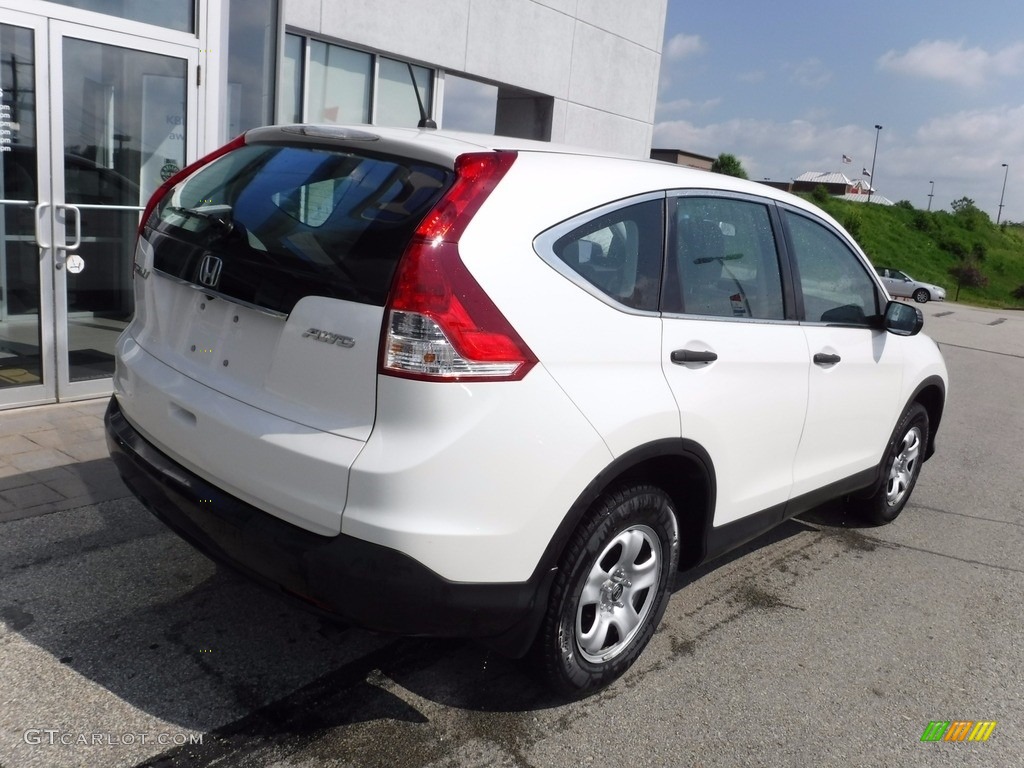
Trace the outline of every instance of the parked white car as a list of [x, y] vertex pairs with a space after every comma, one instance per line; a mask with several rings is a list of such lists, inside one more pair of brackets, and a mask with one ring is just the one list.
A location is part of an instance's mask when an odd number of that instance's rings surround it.
[[915, 280], [904, 272], [891, 268], [879, 267], [875, 270], [881, 278], [883, 283], [891, 296], [895, 297], [912, 298], [918, 303], [925, 303], [930, 300], [935, 301], [944, 301], [946, 297], [946, 290], [939, 286]]
[[371, 127], [289, 126], [255, 129], [166, 182], [144, 213], [134, 264], [136, 316], [119, 341], [114, 395], [107, 414], [108, 446], [126, 482], [155, 514], [208, 555], [307, 603], [374, 631], [476, 638], [515, 657], [531, 652], [552, 686], [567, 696], [589, 693], [621, 676], [647, 645], [666, 607], [676, 571], [694, 567], [829, 499], [842, 497], [870, 522], [889, 522], [903, 510], [935, 442], [948, 385], [945, 364], [916, 307], [888, 300], [865, 255], [835, 221], [800, 198], [722, 175], [506, 138]]

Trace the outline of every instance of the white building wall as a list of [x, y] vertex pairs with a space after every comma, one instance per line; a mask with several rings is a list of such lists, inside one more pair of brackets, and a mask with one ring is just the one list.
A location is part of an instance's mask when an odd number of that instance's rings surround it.
[[362, 46], [474, 78], [527, 90], [553, 99], [551, 140], [633, 155], [648, 156], [651, 141], [667, 0], [373, 0], [283, 0], [285, 23], [291, 28]]

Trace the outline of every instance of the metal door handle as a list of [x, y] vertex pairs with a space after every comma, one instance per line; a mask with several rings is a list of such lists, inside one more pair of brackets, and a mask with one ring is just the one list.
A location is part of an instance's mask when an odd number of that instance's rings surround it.
[[81, 215], [80, 210], [77, 206], [70, 204], [62, 204], [55, 207], [66, 211], [74, 211], [75, 217], [74, 242], [60, 246], [64, 250], [70, 252], [76, 251], [81, 243]]
[[718, 358], [717, 354], [711, 351], [698, 351], [681, 349], [673, 351], [670, 356], [671, 362], [675, 364], [698, 363], [710, 363], [716, 361]]
[[48, 249], [52, 247], [51, 244], [44, 242], [42, 236], [42, 230], [40, 226], [42, 216], [41, 213], [46, 209], [50, 208], [52, 204], [46, 203], [40, 203], [35, 206], [35, 237], [38, 247]]
[[818, 353], [813, 356], [813, 363], [820, 365], [831, 365], [839, 363], [841, 361], [841, 357], [836, 354]]

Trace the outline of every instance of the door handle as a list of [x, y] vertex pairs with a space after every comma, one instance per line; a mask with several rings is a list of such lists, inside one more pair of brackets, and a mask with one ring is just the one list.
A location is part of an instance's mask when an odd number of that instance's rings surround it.
[[670, 356], [671, 362], [675, 364], [698, 363], [710, 363], [715, 361], [719, 358], [716, 353], [711, 351], [699, 351], [682, 349], [673, 351]]
[[813, 362], [818, 365], [833, 365], [838, 363], [841, 361], [841, 357], [836, 354], [818, 353], [813, 356]]
[[63, 245], [62, 249], [69, 252], [76, 251], [81, 243], [81, 215], [80, 210], [77, 206], [69, 204], [62, 204], [55, 207], [66, 211], [70, 211], [74, 212], [75, 225], [74, 234], [74, 239], [72, 243]]
[[46, 203], [40, 203], [35, 206], [35, 237], [37, 246], [44, 249], [48, 249], [52, 247], [50, 243], [44, 242], [42, 235], [42, 230], [40, 226], [42, 217], [42, 212], [46, 209], [50, 208], [52, 204]]

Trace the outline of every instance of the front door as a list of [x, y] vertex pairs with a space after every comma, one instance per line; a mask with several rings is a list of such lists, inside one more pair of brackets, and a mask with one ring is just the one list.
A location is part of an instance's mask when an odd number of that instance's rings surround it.
[[9, 11], [0, 11], [0, 64], [3, 93], [0, 134], [3, 181], [0, 214], [0, 407], [97, 396], [110, 391], [114, 342], [132, 316], [132, 249], [142, 207], [160, 183], [195, 156], [197, 48]]

